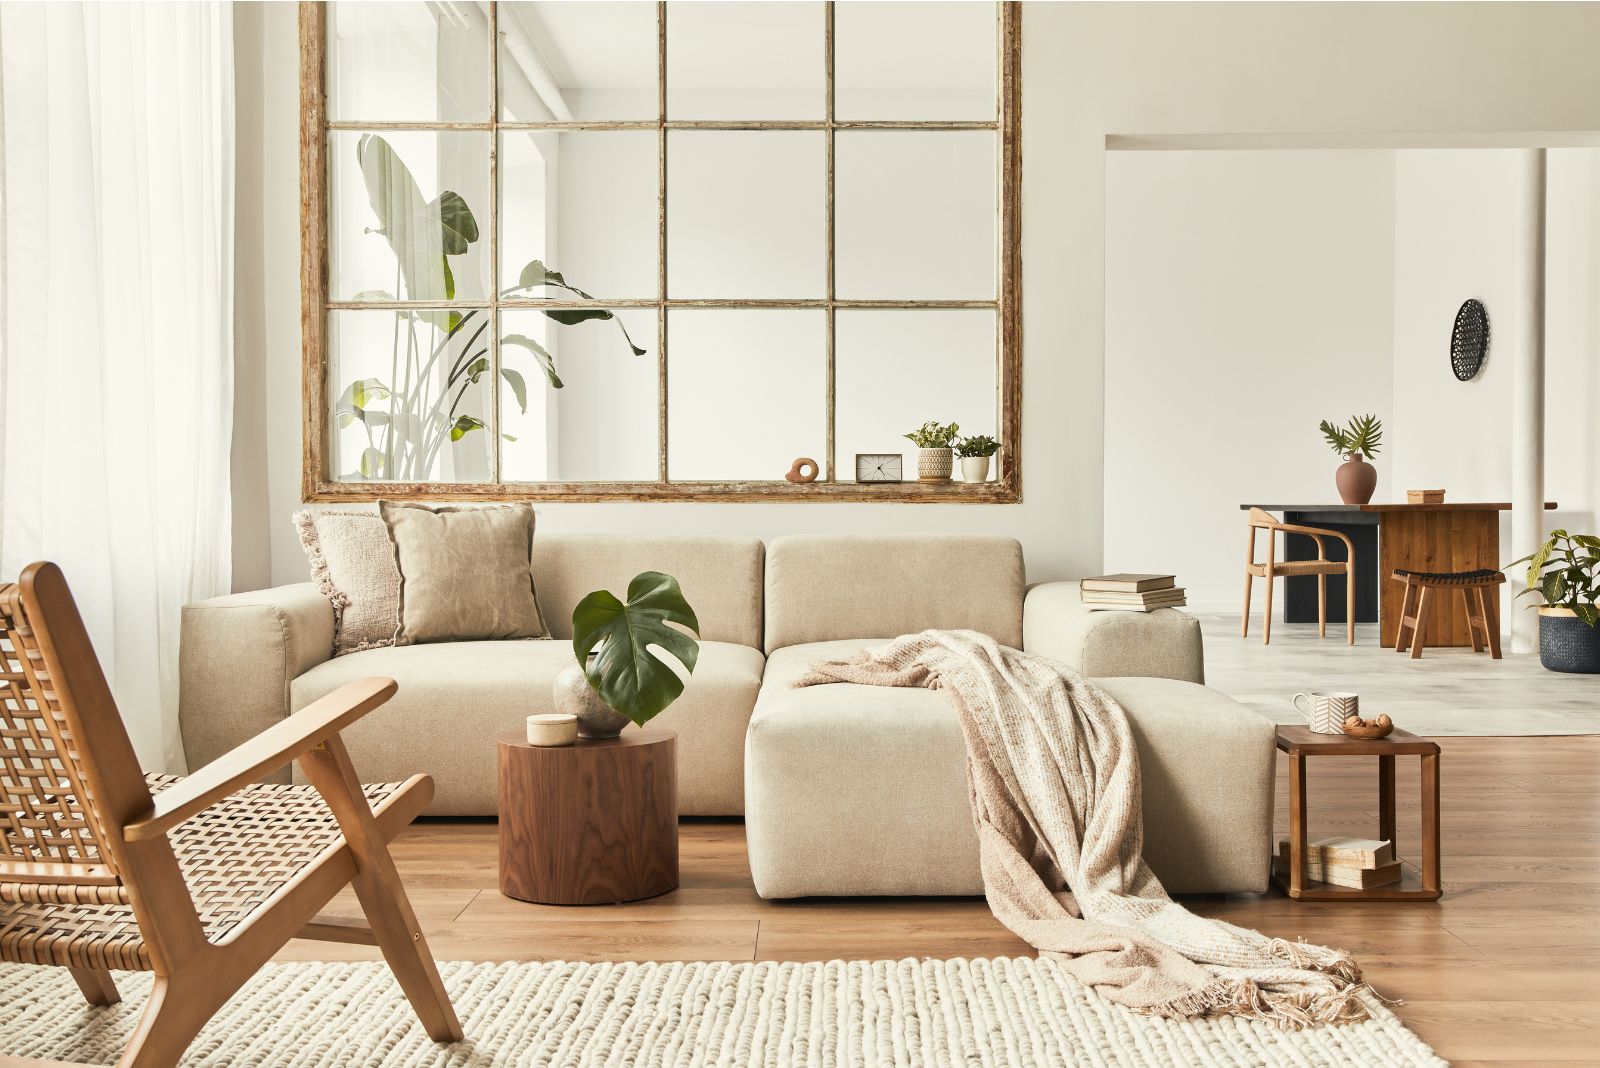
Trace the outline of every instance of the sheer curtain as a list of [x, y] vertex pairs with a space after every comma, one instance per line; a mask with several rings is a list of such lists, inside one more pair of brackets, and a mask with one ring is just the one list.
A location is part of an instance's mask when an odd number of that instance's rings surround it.
[[177, 722], [177, 656], [181, 605], [229, 590], [231, 564], [229, 462], [232, 404], [233, 65], [231, 4], [0, 3], [0, 91], [3, 95], [0, 255], [0, 581], [10, 581], [31, 560], [52, 559], [65, 570], [145, 770], [183, 769]]

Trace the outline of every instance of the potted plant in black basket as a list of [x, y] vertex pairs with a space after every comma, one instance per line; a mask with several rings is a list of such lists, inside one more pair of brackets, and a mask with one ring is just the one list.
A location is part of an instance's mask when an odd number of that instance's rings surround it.
[[574, 661], [559, 673], [552, 689], [557, 710], [576, 716], [580, 737], [605, 738], [616, 737], [629, 722], [642, 726], [668, 707], [684, 691], [684, 679], [655, 651], [659, 650], [679, 661], [687, 674], [693, 671], [698, 659], [698, 621], [675, 578], [659, 572], [643, 572], [630, 582], [625, 603], [607, 590], [594, 591], [580, 601], [572, 615]]
[[1509, 565], [1528, 562], [1527, 587], [1518, 597], [1531, 593], [1541, 597], [1544, 603], [1539, 606], [1540, 657], [1542, 665], [1552, 671], [1576, 673], [1600, 673], [1600, 605], [1600, 537], [1555, 529], [1538, 551]]

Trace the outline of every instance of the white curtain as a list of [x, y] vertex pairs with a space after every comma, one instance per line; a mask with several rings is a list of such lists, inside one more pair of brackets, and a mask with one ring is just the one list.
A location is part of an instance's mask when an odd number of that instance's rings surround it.
[[0, 91], [3, 95], [0, 253], [0, 581], [10, 581], [31, 560], [52, 559], [64, 569], [145, 770], [183, 769], [177, 722], [177, 658], [181, 605], [229, 590], [231, 569], [229, 464], [232, 408], [233, 57], [231, 4], [0, 3]]

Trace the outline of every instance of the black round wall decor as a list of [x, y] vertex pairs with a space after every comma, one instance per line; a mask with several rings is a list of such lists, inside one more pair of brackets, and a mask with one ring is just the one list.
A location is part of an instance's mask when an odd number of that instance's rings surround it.
[[1450, 356], [1453, 373], [1460, 381], [1468, 381], [1478, 374], [1483, 364], [1489, 340], [1489, 322], [1484, 304], [1475, 299], [1468, 299], [1461, 306], [1456, 315], [1451, 333]]

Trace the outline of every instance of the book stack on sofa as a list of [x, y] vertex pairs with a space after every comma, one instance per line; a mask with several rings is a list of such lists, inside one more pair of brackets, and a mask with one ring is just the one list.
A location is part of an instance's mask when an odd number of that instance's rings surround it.
[[[1394, 857], [1392, 843], [1388, 841], [1337, 837], [1327, 837], [1307, 842], [1306, 875], [1308, 880], [1354, 889], [1371, 889], [1401, 881], [1401, 862]], [[1290, 845], [1288, 838], [1279, 841], [1276, 863], [1279, 873], [1286, 877], [1289, 870]]]
[[1185, 589], [1175, 586], [1175, 575], [1119, 573], [1080, 580], [1080, 597], [1084, 607], [1098, 611], [1150, 612], [1160, 608], [1174, 608], [1186, 605]]

